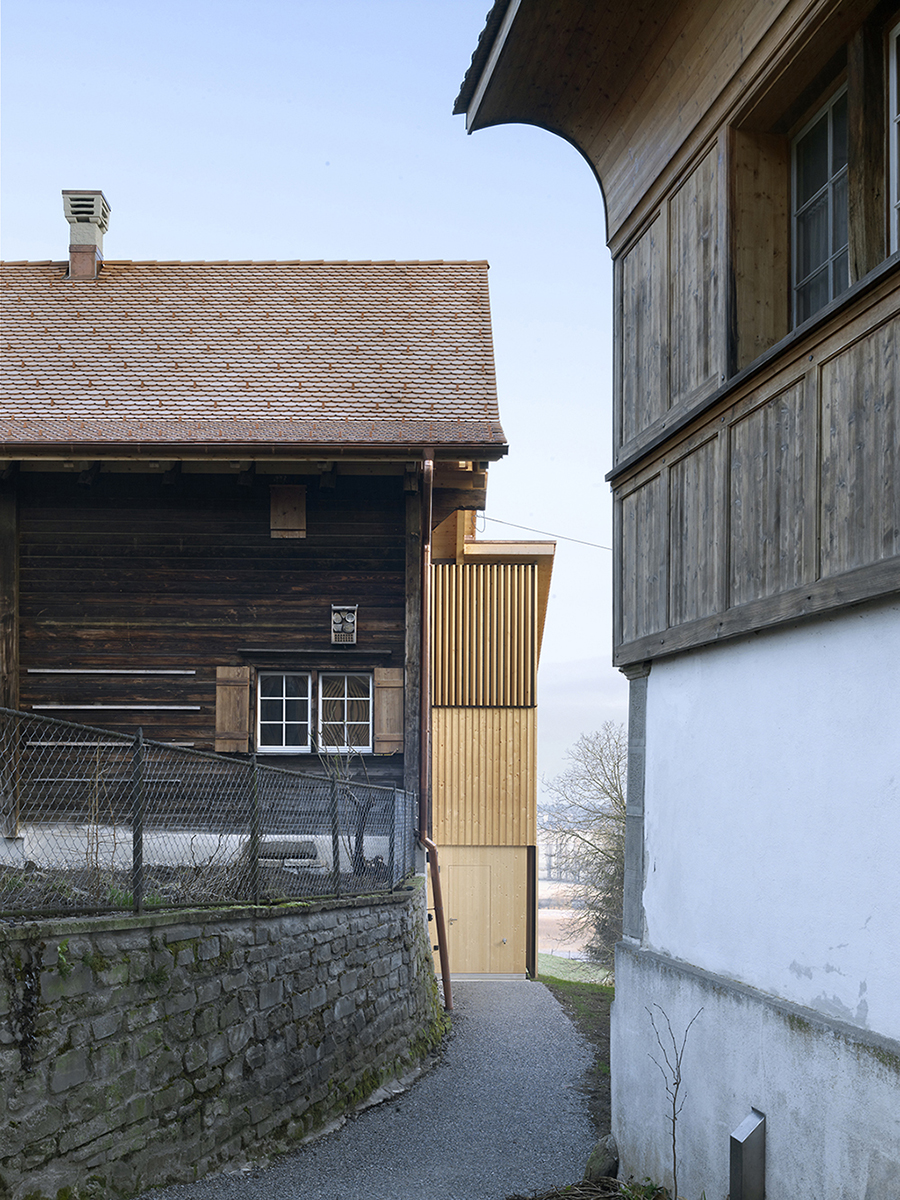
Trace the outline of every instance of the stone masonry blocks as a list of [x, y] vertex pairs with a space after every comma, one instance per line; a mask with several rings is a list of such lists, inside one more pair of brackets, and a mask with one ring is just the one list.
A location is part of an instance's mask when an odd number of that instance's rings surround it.
[[0, 928], [0, 940], [12, 955], [39, 946], [41, 972], [32, 1043], [26, 1050], [27, 1072], [10, 1013], [11, 981], [0, 976], [0, 1088], [6, 1100], [8, 1130], [0, 1147], [0, 1175], [10, 1200], [56, 1192], [101, 1180], [109, 1197], [125, 1198], [149, 1186], [189, 1181], [248, 1154], [263, 1154], [308, 1134], [384, 1078], [411, 1065], [410, 1047], [436, 1044], [444, 1027], [426, 934], [423, 889], [419, 886], [397, 894], [290, 906], [267, 912], [259, 909], [62, 919]]

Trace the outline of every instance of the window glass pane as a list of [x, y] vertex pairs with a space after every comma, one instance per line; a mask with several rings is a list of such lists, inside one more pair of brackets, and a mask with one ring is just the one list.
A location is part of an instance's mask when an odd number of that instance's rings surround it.
[[797, 290], [797, 310], [796, 319], [798, 324], [806, 320], [827, 303], [829, 299], [828, 276], [827, 267], [823, 269]]
[[282, 680], [280, 676], [266, 675], [260, 676], [260, 694], [263, 696], [280, 696], [282, 693]]
[[828, 177], [828, 116], [826, 112], [816, 123], [795, 145], [796, 161], [797, 205], [801, 206], [826, 184]]
[[306, 696], [308, 690], [307, 677], [298, 675], [289, 675], [285, 677], [285, 695], [291, 697]]
[[846, 171], [835, 181], [833, 192], [833, 212], [832, 253], [839, 251], [848, 245], [848, 177]]
[[848, 252], [846, 250], [834, 260], [833, 266], [832, 289], [832, 298], [838, 296], [849, 287], [849, 261]]
[[262, 725], [260, 729], [260, 744], [264, 746], [277, 746], [282, 745], [282, 727], [279, 725]]
[[260, 716], [262, 721], [280, 721], [282, 716], [282, 700], [262, 700], [260, 706]]
[[285, 728], [285, 745], [298, 746], [306, 746], [307, 742], [307, 735], [305, 727], [298, 724], [288, 724]]
[[357, 747], [368, 745], [369, 737], [369, 728], [367, 724], [361, 725], [348, 724], [347, 729], [347, 745]]
[[339, 675], [328, 674], [322, 676], [322, 695], [328, 697], [343, 696], [344, 692], [344, 677]]
[[327, 699], [323, 699], [322, 704], [321, 718], [323, 722], [339, 722], [343, 720], [344, 714], [343, 700]]
[[797, 252], [796, 260], [798, 281], [802, 281], [828, 259], [828, 199], [826, 193], [798, 215], [796, 224]]
[[367, 722], [369, 714], [369, 706], [368, 699], [364, 700], [348, 700], [347, 705], [347, 720], [357, 722]]
[[346, 677], [347, 683], [347, 695], [353, 697], [369, 697], [369, 676], [349, 675]]
[[287, 700], [285, 703], [285, 720], [296, 722], [303, 722], [307, 721], [308, 705], [305, 698], [302, 700]]
[[323, 723], [322, 730], [322, 746], [326, 749], [332, 749], [343, 745], [343, 726], [339, 724], [327, 724]]
[[832, 122], [832, 157], [830, 174], [835, 175], [847, 165], [848, 159], [848, 132], [847, 97], [846, 93], [835, 102], [831, 112]]

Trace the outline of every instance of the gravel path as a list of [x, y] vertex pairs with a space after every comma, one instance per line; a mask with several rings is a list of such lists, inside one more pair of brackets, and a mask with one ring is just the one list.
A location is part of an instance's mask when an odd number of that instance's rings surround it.
[[145, 1193], [143, 1200], [501, 1200], [510, 1193], [543, 1190], [580, 1179], [595, 1140], [581, 1084], [592, 1057], [590, 1048], [573, 1027], [560, 1005], [542, 984], [523, 981], [454, 982], [454, 1029], [440, 1062], [406, 1092], [349, 1120], [338, 1130], [277, 1161], [268, 1168], [210, 1177], [196, 1184], [174, 1186]]

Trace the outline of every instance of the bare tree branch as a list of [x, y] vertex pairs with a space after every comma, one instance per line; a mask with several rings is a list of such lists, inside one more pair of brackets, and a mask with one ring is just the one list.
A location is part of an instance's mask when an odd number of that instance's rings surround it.
[[570, 766], [553, 780], [543, 782], [544, 792], [550, 799], [541, 804], [542, 827], [551, 838], [558, 864], [572, 880], [573, 902], [578, 911], [571, 928], [585, 937], [589, 957], [613, 970], [614, 946], [621, 936], [624, 871], [625, 793], [627, 758], [627, 738], [625, 726], [607, 721], [599, 731], [581, 735], [567, 753]]

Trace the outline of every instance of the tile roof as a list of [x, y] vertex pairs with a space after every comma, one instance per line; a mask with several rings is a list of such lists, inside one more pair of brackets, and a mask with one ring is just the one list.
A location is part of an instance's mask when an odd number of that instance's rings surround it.
[[497, 404], [485, 262], [360, 262], [182, 263], [106, 261], [96, 281], [69, 282], [66, 262], [1, 264], [3, 385], [0, 389], [0, 453], [66, 447], [198, 447], [319, 448], [444, 446], [464, 457], [496, 458], [506, 450]]

